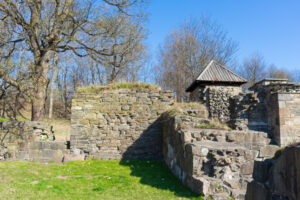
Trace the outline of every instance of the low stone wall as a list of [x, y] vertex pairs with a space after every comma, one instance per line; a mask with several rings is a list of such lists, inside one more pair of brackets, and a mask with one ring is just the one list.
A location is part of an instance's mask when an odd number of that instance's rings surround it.
[[173, 104], [173, 93], [169, 91], [162, 91], [157, 89], [149, 91], [137, 90], [130, 90], [122, 89], [120, 90], [104, 90], [97, 93], [78, 93], [73, 96], [72, 105], [71, 132], [70, 142], [72, 151], [80, 151], [90, 157], [98, 159], [162, 159], [162, 137], [160, 115]]
[[191, 122], [188, 116], [171, 116], [165, 113], [164, 117], [163, 140], [163, 152], [165, 161], [171, 170], [180, 180], [194, 191], [198, 193], [203, 194], [207, 197], [210, 196], [214, 199], [227, 199], [230, 195], [237, 199], [244, 199], [246, 191], [247, 184], [252, 181], [252, 176], [254, 160], [263, 160], [267, 158], [273, 157], [275, 152], [279, 147], [269, 144], [271, 140], [268, 137], [267, 133], [254, 131], [231, 131], [207, 129], [183, 129], [181, 124], [185, 121]]
[[247, 189], [246, 200], [265, 200], [269, 199], [300, 200], [300, 145], [293, 147], [288, 147], [284, 149], [280, 157], [276, 160], [272, 159], [263, 161], [256, 161], [254, 167], [254, 171], [253, 176], [254, 180], [248, 185]]
[[51, 127], [43, 123], [39, 122], [30, 122], [10, 121], [0, 122], [0, 160], [8, 160], [31, 161], [37, 161], [46, 162], [53, 161], [62, 162], [63, 156], [67, 151], [65, 142], [54, 142], [55, 137]]

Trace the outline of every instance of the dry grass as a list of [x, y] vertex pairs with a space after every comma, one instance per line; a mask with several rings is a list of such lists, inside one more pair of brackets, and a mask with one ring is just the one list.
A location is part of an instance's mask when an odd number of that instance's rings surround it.
[[181, 109], [187, 109], [200, 110], [204, 110], [206, 109], [204, 105], [200, 103], [196, 102], [186, 102], [182, 103], [176, 103], [174, 104], [174, 108]]
[[[207, 111], [206, 107], [202, 104], [195, 102], [192, 102], [188, 103], [174, 103], [174, 105], [169, 109], [168, 114], [169, 116], [173, 116], [178, 114], [179, 115], [187, 115], [192, 117], [207, 118]], [[193, 111], [193, 113], [188, 112], [190, 111]]]
[[97, 85], [86, 87], [84, 87], [78, 88], [77, 92], [82, 93], [95, 93], [107, 90], [116, 90], [120, 89], [137, 90], [151, 90], [161, 90], [161, 88], [159, 86], [150, 84], [142, 83], [144, 82], [138, 83], [129, 83], [123, 82], [125, 83], [114, 83], [106, 85]]
[[194, 127], [194, 128], [205, 129], [214, 129], [223, 130], [227, 130], [231, 131], [232, 129], [227, 126], [227, 125], [216, 120], [211, 120], [209, 121], [211, 122], [207, 123], [200, 124]]

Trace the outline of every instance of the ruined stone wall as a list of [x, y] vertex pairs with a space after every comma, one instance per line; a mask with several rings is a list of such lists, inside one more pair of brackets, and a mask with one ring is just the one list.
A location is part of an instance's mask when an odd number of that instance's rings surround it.
[[206, 105], [207, 108], [209, 112], [209, 116], [212, 118], [220, 120], [222, 122], [226, 122], [230, 121], [230, 98], [236, 95], [238, 95], [241, 91], [241, 87], [235, 86], [200, 86], [191, 93], [190, 97], [190, 101], [195, 102], [199, 102], [205, 105]]
[[231, 119], [229, 124], [233, 129], [246, 130], [248, 129], [267, 132], [279, 146], [283, 146], [300, 141], [300, 86], [295, 83], [279, 83], [266, 80], [252, 88], [254, 91], [250, 93], [241, 94], [232, 98], [230, 105]]
[[230, 99], [230, 112], [231, 114], [229, 124], [231, 128], [239, 130], [247, 130], [247, 129], [259, 131], [270, 132], [269, 119], [269, 115], [274, 115], [272, 108], [269, 112], [268, 108], [267, 100], [263, 95], [263, 97], [257, 93], [250, 92], [248, 93], [242, 93]]
[[171, 170], [180, 180], [194, 191], [198, 193], [203, 194], [207, 197], [210, 196], [214, 199], [228, 199], [230, 195], [237, 199], [244, 199], [246, 191], [247, 184], [252, 181], [252, 176], [254, 160], [263, 160], [267, 158], [273, 157], [278, 147], [274, 145], [270, 145], [270, 140], [267, 133], [254, 131], [232, 131], [208, 129], [188, 129], [182, 128], [182, 122], [189, 122], [194, 123], [190, 116], [170, 116], [165, 114], [164, 118], [163, 139], [164, 143], [163, 147], [164, 159], [166, 163]]
[[9, 160], [32, 161], [42, 161], [40, 162], [56, 161], [61, 162], [63, 158], [63, 154], [67, 151], [65, 142], [54, 142], [54, 135], [51, 127], [41, 122], [30, 122], [10, 121], [0, 122], [0, 160]]
[[254, 171], [253, 176], [254, 180], [249, 184], [248, 184], [246, 196], [245, 200], [262, 200], [273, 199], [296, 200], [300, 200], [300, 145], [296, 146], [290, 147], [285, 148], [281, 154], [277, 159], [271, 159], [263, 161], [256, 161], [254, 165]]
[[78, 93], [73, 96], [72, 105], [71, 130], [71, 136], [70, 141], [72, 151], [79, 150], [86, 154], [87, 156], [99, 159], [162, 159], [162, 136], [160, 120], [160, 115], [173, 104], [173, 93], [169, 91], [151, 90], [152, 91], [134, 90], [128, 90], [122, 89], [120, 90], [105, 90], [95, 93]]

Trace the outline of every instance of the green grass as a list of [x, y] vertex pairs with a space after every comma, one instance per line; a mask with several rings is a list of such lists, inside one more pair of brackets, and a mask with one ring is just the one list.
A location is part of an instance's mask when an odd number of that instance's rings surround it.
[[11, 118], [0, 118], [0, 122], [10, 121], [14, 119]]
[[139, 90], [158, 90], [162, 89], [160, 87], [156, 85], [148, 84], [142, 82], [138, 83], [132, 83], [123, 82], [119, 83], [114, 83], [106, 85], [97, 85], [86, 87], [84, 87], [78, 88], [77, 92], [80, 93], [95, 93], [106, 90], [116, 90], [120, 89]]
[[96, 161], [90, 160], [88, 161], [79, 161], [62, 164], [43, 164], [35, 162], [0, 162], [0, 199], [59, 199], [106, 199], [110, 200], [121, 199], [134, 199], [138, 200], [143, 199], [203, 199], [181, 184], [179, 180], [174, 176], [162, 162], [152, 161]]

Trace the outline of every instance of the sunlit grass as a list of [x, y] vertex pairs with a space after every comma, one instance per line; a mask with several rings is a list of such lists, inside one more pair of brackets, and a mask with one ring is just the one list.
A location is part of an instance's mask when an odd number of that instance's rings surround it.
[[174, 176], [162, 162], [150, 161], [91, 161], [77, 161], [59, 165], [57, 164], [45, 164], [29, 162], [0, 162], [0, 199], [93, 199], [172, 199], [202, 199], [197, 195], [181, 184], [179, 180]]

